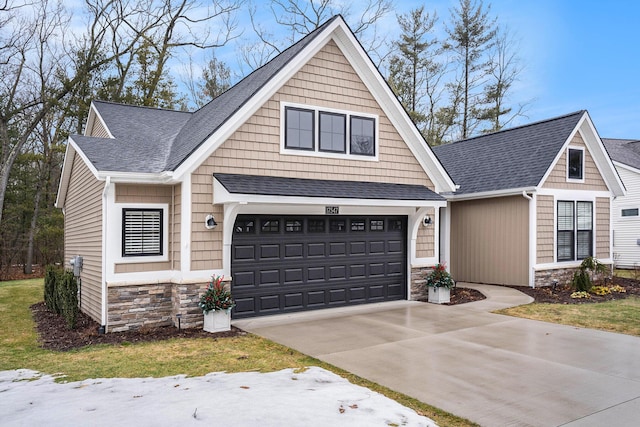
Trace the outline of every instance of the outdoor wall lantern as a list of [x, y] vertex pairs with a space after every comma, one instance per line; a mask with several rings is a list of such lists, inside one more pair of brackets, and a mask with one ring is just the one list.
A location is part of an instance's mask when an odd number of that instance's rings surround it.
[[211, 214], [209, 214], [205, 219], [205, 225], [206, 229], [211, 230], [215, 229], [217, 225], [217, 223], [215, 220], [214, 216]]
[[426, 215], [423, 219], [423, 224], [425, 227], [431, 225], [432, 223], [432, 218], [428, 215]]

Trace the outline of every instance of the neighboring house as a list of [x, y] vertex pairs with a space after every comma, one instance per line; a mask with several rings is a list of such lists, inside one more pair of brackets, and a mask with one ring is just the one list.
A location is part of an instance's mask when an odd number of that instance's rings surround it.
[[624, 268], [635, 268], [640, 267], [640, 141], [636, 140], [612, 139], [603, 138], [603, 141], [626, 188], [626, 195], [614, 198], [612, 205], [613, 246], [614, 258], [616, 266]]
[[449, 245], [443, 249], [444, 259], [448, 260], [453, 278], [459, 281], [500, 284], [540, 286], [570, 279], [575, 269], [586, 256], [594, 256], [605, 263], [612, 264], [610, 211], [612, 198], [624, 195], [624, 187], [586, 110], [575, 113], [434, 148], [436, 154], [460, 189], [448, 197], [449, 205], [444, 216], [446, 224], [442, 242]]
[[440, 193], [454, 191], [454, 184], [341, 16], [335, 17], [193, 114], [93, 101], [84, 136], [70, 136], [56, 205], [64, 210], [65, 257], [82, 256], [81, 308], [110, 332], [148, 325], [177, 324], [177, 315], [185, 327], [203, 324], [197, 301], [212, 274], [227, 276], [236, 301], [235, 318], [409, 298], [420, 292], [424, 272], [440, 260], [439, 211], [447, 205]]

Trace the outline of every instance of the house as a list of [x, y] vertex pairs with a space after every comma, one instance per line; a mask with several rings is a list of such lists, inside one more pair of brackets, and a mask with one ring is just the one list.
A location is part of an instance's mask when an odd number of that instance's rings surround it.
[[614, 198], [612, 205], [613, 246], [614, 258], [616, 266], [624, 268], [639, 268], [640, 262], [640, 141], [636, 140], [614, 139], [603, 138], [603, 141], [626, 188], [626, 195]]
[[423, 273], [440, 260], [439, 212], [447, 203], [441, 194], [455, 191], [454, 184], [341, 16], [336, 16], [196, 112], [180, 112], [93, 101], [84, 134], [69, 137], [56, 205], [64, 210], [65, 259], [82, 256], [80, 308], [101, 324], [101, 331], [120, 331], [147, 325], [177, 325], [179, 317], [183, 328], [202, 325], [202, 314], [196, 303], [212, 275], [225, 275], [236, 299], [235, 318], [411, 298], [420, 293]]
[[539, 286], [552, 284], [553, 280], [568, 281], [583, 258], [593, 255], [606, 264], [612, 264], [611, 231], [611, 199], [624, 195], [624, 187], [587, 112], [579, 112], [434, 148], [435, 152], [460, 189], [447, 197], [449, 206], [443, 216], [444, 230], [441, 242], [448, 245], [441, 250], [455, 280], [482, 283]]

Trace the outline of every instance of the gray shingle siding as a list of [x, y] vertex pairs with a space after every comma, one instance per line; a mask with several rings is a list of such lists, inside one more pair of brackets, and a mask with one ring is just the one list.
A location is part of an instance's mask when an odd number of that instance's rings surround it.
[[432, 148], [456, 184], [461, 187], [455, 194], [469, 194], [532, 187], [537, 186], [586, 111], [580, 111], [571, 114], [486, 135], [476, 137]]

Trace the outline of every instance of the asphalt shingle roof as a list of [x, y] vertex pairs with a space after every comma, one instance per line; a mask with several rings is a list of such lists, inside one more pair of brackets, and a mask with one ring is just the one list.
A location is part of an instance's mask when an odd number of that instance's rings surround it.
[[424, 186], [416, 185], [346, 181], [291, 178], [215, 173], [214, 177], [222, 184], [229, 193], [280, 196], [373, 199], [396, 200], [417, 200], [442, 201], [446, 199]]
[[612, 160], [629, 166], [640, 170], [640, 140], [619, 139], [603, 138], [602, 140]]
[[533, 187], [539, 184], [545, 173], [585, 112], [580, 111], [566, 115], [514, 128], [472, 138], [432, 148], [435, 153], [456, 184], [461, 187], [455, 194], [469, 194], [529, 187]]
[[191, 113], [142, 107], [98, 101], [94, 101], [94, 105], [104, 120], [115, 139], [110, 139], [76, 136], [72, 138], [98, 170], [132, 172], [156, 173], [174, 170], [210, 136], [247, 102], [333, 21], [339, 18], [338, 14], [260, 68], [256, 70], [225, 92], [195, 112]]

